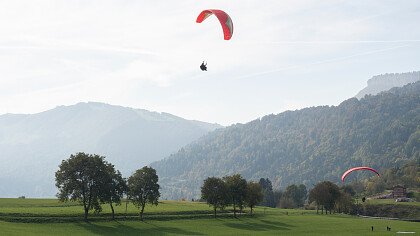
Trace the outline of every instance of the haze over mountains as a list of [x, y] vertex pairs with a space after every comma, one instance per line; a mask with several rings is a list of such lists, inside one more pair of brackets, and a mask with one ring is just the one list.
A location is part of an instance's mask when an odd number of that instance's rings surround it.
[[215, 129], [221, 127], [220, 125], [188, 120], [166, 113], [160, 113], [105, 104], [88, 102], [69, 106], [61, 106], [51, 110], [32, 115], [14, 114], [0, 115], [0, 183], [0, 197], [16, 197], [22, 195], [33, 197], [51, 197], [55, 195], [54, 174], [62, 160], [68, 158], [70, 154], [80, 152], [95, 153], [106, 156], [108, 161], [114, 164], [125, 176], [151, 162], [164, 158], [190, 142]]
[[369, 95], [359, 100], [355, 98], [348, 99], [337, 106], [320, 106], [285, 112], [275, 115], [269, 115], [245, 124], [238, 124], [212, 132], [195, 142], [183, 148], [178, 152], [163, 160], [152, 164], [159, 176], [162, 189], [162, 197], [170, 199], [195, 198], [200, 197], [200, 187], [204, 179], [210, 176], [220, 177], [239, 173], [248, 179], [257, 180], [268, 177], [273, 183], [273, 188], [284, 188], [291, 184], [304, 184], [309, 187], [319, 181], [328, 180], [339, 183], [341, 174], [349, 168], [357, 166], [371, 166], [378, 169], [398, 166], [408, 160], [420, 159], [420, 81], [401, 88], [394, 88], [387, 92], [383, 92], [375, 96]]
[[[240, 173], [249, 178], [270, 177], [277, 187], [293, 182], [310, 184], [314, 180], [335, 178], [345, 165], [372, 164], [379, 156], [394, 155], [391, 159], [375, 162], [379, 167], [409, 159], [418, 154], [420, 137], [415, 125], [419, 123], [418, 82], [390, 94], [377, 96], [368, 96], [362, 100], [350, 99], [335, 107], [324, 106], [293, 111], [289, 111], [276, 115], [271, 115], [243, 124], [237, 124], [222, 130], [220, 125], [188, 120], [169, 114], [92, 102], [60, 107], [36, 114], [0, 114], [0, 197], [13, 197], [24, 195], [31, 197], [53, 197], [57, 191], [54, 185], [54, 174], [61, 160], [68, 158], [70, 154], [82, 151], [104, 155], [127, 177], [132, 171], [150, 163], [158, 169], [163, 197], [170, 198], [197, 197], [202, 178], [213, 175], [221, 176], [227, 174]], [[389, 74], [373, 77], [366, 87], [359, 95], [372, 92], [377, 93], [396, 81], [403, 83], [418, 80], [420, 72], [398, 74]], [[174, 154], [165, 160], [156, 162], [170, 155]], [[333, 166], [338, 162], [344, 165]], [[331, 167], [328, 170], [320, 166]], [[377, 139], [384, 136], [390, 138]]]
[[416, 82], [420, 80], [420, 71], [414, 71], [416, 72], [400, 73], [388, 73], [386, 74], [373, 76], [372, 78], [367, 81], [367, 86], [358, 93], [355, 97], [359, 99], [363, 98], [366, 94], [375, 95], [383, 91], [386, 91], [394, 87], [401, 87], [407, 84]]

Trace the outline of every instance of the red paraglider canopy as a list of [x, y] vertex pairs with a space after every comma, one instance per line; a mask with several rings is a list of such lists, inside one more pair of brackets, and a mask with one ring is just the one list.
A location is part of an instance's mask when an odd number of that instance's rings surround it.
[[232, 36], [233, 32], [233, 23], [229, 15], [223, 11], [221, 10], [213, 9], [209, 9], [201, 12], [198, 16], [196, 22], [199, 23], [203, 22], [204, 20], [213, 14], [216, 16], [221, 24], [223, 31], [225, 40], [230, 40]]
[[348, 174], [349, 174], [354, 171], [359, 170], [367, 170], [371, 171], [375, 173], [379, 176], [381, 175], [374, 169], [369, 167], [355, 167], [353, 168], [352, 168], [348, 170], [343, 174], [341, 178], [342, 182], [344, 182], [344, 180]]

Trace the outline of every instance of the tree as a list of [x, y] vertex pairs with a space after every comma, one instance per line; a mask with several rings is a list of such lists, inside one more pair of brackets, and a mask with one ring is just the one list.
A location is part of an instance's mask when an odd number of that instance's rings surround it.
[[265, 178], [260, 178], [259, 183], [263, 190], [266, 191], [273, 191], [272, 184], [272, 183], [268, 178], [264, 179]]
[[260, 186], [262, 187], [263, 195], [263, 199], [260, 205], [265, 206], [272, 207], [276, 207], [276, 206], [278, 199], [275, 198], [275, 194], [273, 192], [272, 184], [270, 180], [267, 177], [266, 179], [262, 178], [259, 181]]
[[329, 210], [331, 215], [332, 208], [333, 210], [335, 206], [335, 205], [338, 200], [340, 196], [340, 192], [338, 186], [333, 183], [329, 181], [325, 181], [318, 183], [310, 192], [310, 193], [309, 197], [310, 201], [315, 201], [317, 205], [317, 214], [319, 206], [322, 206], [322, 212], [323, 214], [323, 209], [325, 209], [327, 214]]
[[[301, 207], [303, 206], [306, 199], [307, 192], [306, 187], [305, 185], [301, 184], [298, 186], [294, 184], [293, 185], [289, 185], [286, 189], [284, 193], [284, 198], [288, 199], [290, 200], [284, 200], [284, 202], [293, 201], [290, 203], [285, 205], [290, 205], [290, 208], [296, 207]], [[289, 208], [289, 207], [285, 207], [288, 208]]]
[[222, 177], [225, 182], [228, 188], [229, 198], [230, 198], [230, 202], [233, 206], [234, 210], [234, 217], [236, 217], [236, 209], [237, 205], [241, 210], [243, 207], [247, 189], [247, 184], [246, 180], [242, 178], [240, 174], [234, 174], [236, 175]]
[[208, 178], [204, 180], [203, 186], [201, 188], [201, 198], [205, 200], [209, 205], [213, 206], [214, 212], [214, 216], [216, 219], [216, 213], [217, 209], [223, 209], [227, 206], [229, 201], [228, 188], [226, 184], [222, 179], [215, 177], [208, 177]]
[[140, 218], [143, 222], [143, 217], [144, 209], [147, 203], [155, 205], [158, 205], [158, 200], [160, 196], [158, 180], [158, 177], [156, 173], [156, 170], [151, 167], [146, 166], [136, 171], [133, 175], [128, 178], [128, 197], [133, 203], [136, 206], [140, 209]]
[[341, 187], [340, 190], [344, 193], [348, 194], [352, 197], [356, 195], [356, 193], [354, 189], [351, 185], [345, 185]]
[[252, 181], [247, 183], [246, 196], [245, 201], [248, 207], [250, 207], [251, 211], [251, 216], [253, 213], [253, 209], [256, 205], [257, 204], [263, 200], [263, 194], [262, 189], [259, 183], [253, 182]]
[[121, 204], [121, 200], [123, 196], [127, 191], [127, 186], [126, 181], [122, 176], [120, 172], [121, 171], [116, 170], [112, 164], [108, 164], [107, 167], [107, 179], [106, 184], [102, 190], [101, 193], [101, 202], [103, 203], [107, 203], [109, 204], [112, 211], [112, 219], [115, 219], [115, 213], [113, 205], [114, 202], [117, 206]]
[[323, 212], [324, 195], [327, 191], [326, 187], [324, 184], [320, 183], [318, 183], [314, 188], [310, 190], [309, 197], [309, 201], [311, 202], [315, 202], [317, 206], [317, 213], [318, 215], [319, 207], [322, 206], [322, 214]]
[[336, 204], [336, 210], [340, 213], [350, 213], [350, 212], [354, 205], [354, 202], [352, 197], [350, 194], [350, 193], [345, 192], [344, 189], [341, 189], [340, 192], [340, 197], [337, 199]]
[[79, 201], [84, 206], [84, 218], [87, 222], [89, 210], [94, 209], [99, 213], [102, 209], [100, 203], [101, 191], [106, 184], [107, 178], [107, 166], [108, 164], [103, 157], [95, 154], [93, 155], [81, 152], [74, 155], [72, 154], [69, 159], [63, 160], [59, 167], [59, 170], [55, 173], [56, 185], [59, 191], [57, 195], [60, 201]]
[[304, 184], [300, 184], [298, 187], [298, 193], [297, 200], [298, 198], [297, 205], [301, 207], [302, 206], [303, 206], [307, 198], [308, 192], [306, 186]]

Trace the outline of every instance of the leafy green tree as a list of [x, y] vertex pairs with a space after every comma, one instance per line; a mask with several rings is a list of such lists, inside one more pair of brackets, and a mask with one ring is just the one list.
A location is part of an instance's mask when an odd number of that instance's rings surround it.
[[341, 187], [340, 190], [342, 192], [348, 194], [352, 197], [356, 195], [356, 193], [354, 189], [351, 185], [345, 185]]
[[104, 157], [94, 154], [92, 155], [81, 152], [74, 155], [72, 154], [67, 160], [63, 160], [59, 167], [59, 170], [55, 173], [56, 185], [58, 192], [57, 196], [60, 201], [78, 201], [83, 205], [84, 211], [84, 219], [87, 220], [89, 211], [93, 209], [99, 213], [102, 209], [100, 204], [101, 196], [101, 192], [106, 185], [108, 180], [107, 171], [107, 167], [108, 163], [106, 162]]
[[140, 218], [143, 222], [143, 215], [145, 206], [149, 203], [149, 204], [158, 205], [158, 200], [160, 196], [158, 180], [158, 177], [156, 173], [156, 170], [151, 167], [146, 166], [136, 171], [136, 172], [128, 178], [127, 184], [128, 182], [128, 197], [133, 203], [136, 206], [140, 209]]
[[262, 189], [259, 183], [253, 182], [252, 181], [247, 183], [247, 188], [245, 201], [247, 206], [250, 207], [251, 211], [251, 216], [253, 213], [253, 209], [257, 204], [263, 200], [263, 194]]
[[324, 209], [326, 210], [326, 213], [330, 212], [330, 215], [333, 208], [334, 210], [335, 205], [338, 200], [340, 196], [340, 192], [338, 186], [333, 183], [329, 181], [324, 181], [319, 183], [310, 191], [309, 197], [310, 201], [315, 201], [317, 205], [317, 214], [318, 212], [319, 206], [322, 206], [322, 214]]
[[353, 198], [350, 193], [346, 192], [346, 188], [341, 188], [340, 191], [340, 195], [338, 199], [336, 200], [336, 204], [335, 206], [336, 210], [340, 213], [350, 213], [350, 212], [354, 205], [354, 201]]
[[307, 198], [308, 192], [306, 186], [304, 184], [300, 184], [298, 187], [298, 193], [297, 200], [298, 198], [297, 205], [299, 206], [303, 206]]
[[307, 194], [307, 190], [305, 185], [301, 184], [298, 186], [294, 184], [292, 184], [287, 187], [284, 193], [284, 198], [290, 199], [292, 202], [292, 206], [301, 207], [303, 206], [306, 199]]
[[225, 182], [227, 186], [230, 200], [230, 202], [233, 206], [234, 210], [234, 217], [236, 217], [236, 207], [239, 207], [241, 210], [243, 207], [246, 195], [247, 188], [247, 184], [246, 180], [242, 178], [243, 177], [239, 174], [234, 174], [236, 175], [222, 177]]
[[203, 184], [201, 188], [201, 198], [205, 200], [209, 205], [213, 206], [214, 212], [214, 217], [216, 218], [217, 209], [223, 209], [227, 206], [229, 201], [228, 188], [226, 184], [222, 179], [215, 177], [207, 177], [209, 178], [205, 179]]
[[[319, 213], [319, 209], [323, 202], [322, 198], [322, 194], [326, 191], [325, 186], [318, 183], [318, 184], [314, 186], [315, 187], [311, 189], [309, 193], [309, 202], [315, 202], [315, 203], [317, 207], [317, 214]], [[322, 210], [323, 212], [323, 208], [322, 206]]]
[[272, 184], [272, 182], [267, 178], [263, 179], [265, 178], [260, 178], [259, 183], [263, 190], [265, 191], [265, 190], [269, 191], [273, 191]]
[[128, 189], [126, 181], [122, 176], [120, 172], [121, 171], [116, 170], [112, 164], [107, 164], [107, 178], [106, 184], [103, 188], [101, 192], [101, 202], [104, 203], [108, 203], [110, 206], [112, 213], [112, 219], [115, 219], [115, 213], [113, 205], [114, 202], [117, 205], [121, 205], [121, 200], [123, 196], [127, 191]]
[[263, 199], [260, 204], [262, 206], [272, 207], [276, 207], [276, 206], [278, 199], [275, 198], [275, 194], [274, 194], [271, 181], [267, 178], [261, 178], [259, 181], [260, 186], [262, 187], [263, 195]]

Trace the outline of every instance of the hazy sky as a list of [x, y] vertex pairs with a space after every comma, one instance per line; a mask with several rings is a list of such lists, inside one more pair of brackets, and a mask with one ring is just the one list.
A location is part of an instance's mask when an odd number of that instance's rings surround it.
[[[41, 1], [30, 0], [26, 1], [0, 1], [0, 113], [34, 113], [53, 108], [59, 105], [70, 105], [80, 102], [93, 101], [171, 113], [185, 118], [219, 123], [225, 125], [240, 122], [246, 122], [268, 114], [317, 105], [337, 105], [342, 101], [353, 96], [366, 85], [367, 80], [377, 74], [420, 70], [420, 0], [374, 1], [350, 1], [246, 0], [212, 1], [182, 0], [172, 1], [152, 0], [148, 1], [134, 0], [90, 0], [69, 1], [49, 0]], [[223, 9], [233, 18], [234, 34], [230, 41], [225, 41], [218, 21], [213, 15], [201, 24], [194, 23], [197, 16], [204, 9]], [[200, 71], [199, 66], [204, 59], [208, 62], [208, 72]]]

